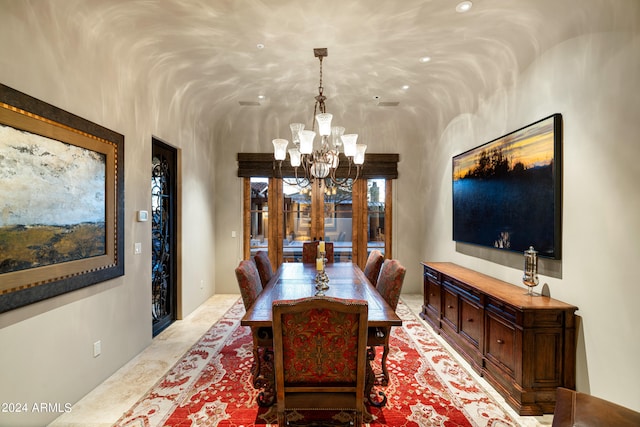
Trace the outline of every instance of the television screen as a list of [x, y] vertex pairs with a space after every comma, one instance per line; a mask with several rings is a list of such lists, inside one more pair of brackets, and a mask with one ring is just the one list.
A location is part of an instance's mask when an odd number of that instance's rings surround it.
[[561, 159], [562, 115], [555, 114], [525, 127], [453, 157], [453, 240], [505, 250], [522, 252], [533, 246], [541, 257], [561, 259]]

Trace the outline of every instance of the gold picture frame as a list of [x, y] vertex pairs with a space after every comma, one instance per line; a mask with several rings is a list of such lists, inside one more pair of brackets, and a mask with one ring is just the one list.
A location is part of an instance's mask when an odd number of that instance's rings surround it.
[[[4, 85], [0, 84], [0, 164], [0, 201], [0, 313], [101, 282], [124, 274], [124, 136]], [[76, 176], [92, 178], [85, 182]], [[82, 219], [90, 214], [91, 220]]]

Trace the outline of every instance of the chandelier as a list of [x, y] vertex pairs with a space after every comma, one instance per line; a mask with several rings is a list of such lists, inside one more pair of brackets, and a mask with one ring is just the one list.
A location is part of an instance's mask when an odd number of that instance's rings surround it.
[[[357, 143], [358, 134], [344, 134], [345, 128], [340, 126], [331, 126], [332, 114], [326, 112], [325, 102], [326, 98], [323, 93], [322, 76], [322, 60], [328, 55], [327, 48], [315, 48], [314, 53], [315, 57], [319, 58], [320, 66], [320, 74], [319, 93], [315, 98], [312, 130], [306, 130], [303, 123], [290, 123], [293, 147], [288, 150], [291, 165], [294, 169], [297, 186], [304, 188], [309, 186], [316, 179], [324, 179], [327, 184], [345, 188], [350, 187], [358, 178], [364, 159], [367, 145]], [[286, 158], [287, 148], [289, 140], [279, 138], [272, 141], [274, 148], [274, 157], [280, 168], [282, 163]], [[343, 153], [348, 162], [347, 176], [337, 177], [336, 173], [340, 160], [340, 147], [343, 147]], [[316, 123], [320, 138], [319, 147], [314, 147], [315, 129]], [[350, 184], [352, 166], [355, 166], [355, 176]]]

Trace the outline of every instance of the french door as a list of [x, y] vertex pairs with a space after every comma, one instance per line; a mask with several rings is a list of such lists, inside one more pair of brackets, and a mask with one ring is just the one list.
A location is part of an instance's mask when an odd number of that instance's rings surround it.
[[273, 265], [278, 265], [283, 262], [296, 262], [302, 260], [302, 242], [316, 240], [333, 241], [335, 262], [353, 262], [363, 267], [370, 250], [377, 249], [391, 257], [391, 180], [379, 179], [359, 179], [348, 189], [327, 186], [323, 180], [317, 180], [307, 187], [296, 186], [294, 178], [245, 178], [245, 224], [244, 228], [245, 242], [245, 259], [259, 250], [267, 250]]

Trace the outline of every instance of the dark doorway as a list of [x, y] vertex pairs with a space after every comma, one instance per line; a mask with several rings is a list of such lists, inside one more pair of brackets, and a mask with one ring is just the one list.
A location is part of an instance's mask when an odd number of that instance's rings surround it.
[[176, 318], [177, 285], [176, 262], [177, 257], [176, 244], [176, 230], [177, 182], [177, 154], [175, 149], [153, 137], [152, 144], [151, 208], [152, 230], [152, 310], [153, 332], [154, 337], [171, 324]]

